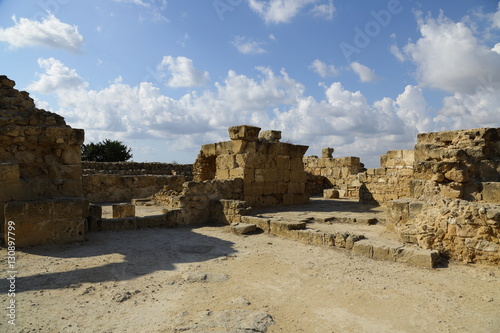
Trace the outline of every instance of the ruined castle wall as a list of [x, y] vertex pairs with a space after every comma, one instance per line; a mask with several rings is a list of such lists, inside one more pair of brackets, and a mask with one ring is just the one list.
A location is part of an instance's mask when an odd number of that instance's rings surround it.
[[[17, 234], [23, 240], [17, 246], [25, 246], [48, 243], [83, 240], [83, 218], [86, 205], [83, 201], [82, 175], [80, 151], [84, 138], [83, 130], [73, 129], [67, 125], [61, 116], [37, 108], [27, 92], [21, 92], [15, 89], [15, 82], [4, 76], [0, 76], [0, 219], [2, 226], [8, 221], [15, 222]], [[67, 213], [63, 218], [56, 210], [67, 204], [75, 210], [60, 210]], [[41, 227], [45, 232], [38, 232]], [[53, 211], [50, 207], [58, 207]]]
[[299, 204], [308, 202], [309, 198], [305, 190], [307, 177], [304, 170], [303, 155], [309, 147], [278, 142], [282, 132], [274, 131], [264, 131], [259, 138], [260, 128], [251, 126], [236, 126], [229, 129], [231, 141], [203, 145], [194, 167], [194, 179], [200, 181], [213, 179], [222, 180], [239, 178], [243, 179], [243, 199], [250, 206], [254, 207]]
[[424, 248], [435, 249], [447, 254], [452, 258], [468, 262], [500, 263], [500, 196], [498, 191], [500, 187], [500, 128], [485, 128], [479, 129], [419, 134], [415, 150], [414, 179], [410, 181], [410, 198], [396, 200], [388, 203], [388, 222], [399, 233], [404, 241], [414, 243]]

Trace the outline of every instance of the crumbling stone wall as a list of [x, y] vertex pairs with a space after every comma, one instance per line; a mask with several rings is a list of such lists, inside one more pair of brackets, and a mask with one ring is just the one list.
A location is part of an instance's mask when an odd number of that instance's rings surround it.
[[203, 145], [194, 167], [194, 181], [201, 181], [214, 179], [219, 180], [242, 178], [243, 182], [243, 199], [249, 206], [256, 207], [280, 205], [299, 204], [308, 202], [309, 198], [305, 191], [306, 181], [306, 175], [302, 158], [308, 147], [279, 142], [282, 133], [278, 131], [263, 131], [259, 137], [260, 128], [246, 125], [228, 128], [231, 141]]
[[192, 180], [192, 172], [193, 164], [161, 163], [152, 163], [130, 162], [95, 162], [83, 161], [82, 163], [83, 175], [103, 174], [124, 175], [183, 175], [187, 181]]
[[389, 201], [410, 196], [410, 182], [413, 178], [414, 150], [394, 150], [388, 152], [380, 158], [381, 168], [369, 169], [362, 173], [360, 173], [358, 178], [361, 183], [359, 190], [359, 198], [361, 203], [382, 205]]
[[14, 221], [16, 230], [16, 246], [28, 246], [46, 243], [60, 243], [84, 239], [84, 221], [88, 204], [83, 197], [80, 151], [84, 138], [83, 130], [73, 129], [67, 125], [61, 116], [37, 108], [27, 92], [22, 92], [14, 89], [15, 82], [4, 76], [0, 76], [0, 220], [3, 232], [6, 221]]
[[250, 212], [243, 200], [244, 196], [243, 191], [243, 180], [239, 178], [235, 179], [219, 180], [210, 180], [198, 182], [192, 181], [183, 183], [181, 191], [177, 191], [173, 189], [166, 189], [159, 192], [152, 197], [157, 203], [165, 205], [170, 210], [179, 210], [178, 219], [175, 224], [182, 225], [238, 222], [239, 216], [246, 215], [246, 212]]
[[92, 203], [115, 202], [123, 202], [138, 198], [146, 198], [153, 195], [161, 190], [165, 188], [170, 188], [179, 189], [186, 180], [183, 176], [140, 175], [124, 175], [102, 174], [95, 174], [93, 175], [83, 175], [83, 183], [84, 197]]
[[500, 128], [485, 128], [479, 129], [419, 134], [415, 150], [414, 179], [410, 183], [410, 198], [388, 202], [388, 221], [404, 241], [415, 243], [424, 248], [439, 250], [452, 258], [469, 262], [500, 263], [500, 145]]
[[82, 162], [83, 174], [83, 185], [84, 197], [93, 203], [130, 201], [135, 198], [143, 198], [151, 196], [166, 187], [180, 189], [185, 181], [192, 181], [192, 165], [188, 164], [162, 163], [115, 162]]
[[479, 129], [419, 134], [417, 143], [415, 147], [415, 179], [411, 183], [412, 197], [417, 198], [435, 195], [471, 201], [484, 201], [489, 200], [493, 203], [499, 203], [494, 197], [490, 198], [483, 190], [486, 187], [496, 187], [492, 182], [500, 182], [500, 128], [484, 128]]
[[341, 197], [352, 198], [359, 198], [359, 193], [360, 183], [357, 175], [364, 170], [364, 166], [360, 161], [360, 157], [350, 157], [332, 158], [333, 148], [324, 148], [322, 152], [322, 157], [312, 156], [304, 157], [303, 161], [305, 170], [308, 174], [309, 184], [311, 194], [322, 195], [323, 189], [332, 188], [337, 189]]

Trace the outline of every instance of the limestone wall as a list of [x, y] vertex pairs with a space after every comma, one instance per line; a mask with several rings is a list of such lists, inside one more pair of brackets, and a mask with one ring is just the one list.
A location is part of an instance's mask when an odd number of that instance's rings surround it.
[[145, 198], [153, 195], [166, 187], [175, 190], [180, 191], [185, 180], [185, 176], [140, 175], [102, 174], [83, 175], [83, 196], [92, 203], [115, 202], [119, 202], [130, 201], [135, 198]]
[[382, 205], [389, 201], [410, 196], [410, 182], [413, 178], [414, 150], [394, 150], [388, 152], [380, 158], [381, 168], [369, 169], [364, 172], [359, 174], [358, 178], [361, 184], [359, 194], [360, 202], [368, 204], [377, 204]]
[[229, 128], [231, 141], [203, 145], [194, 167], [194, 180], [200, 181], [213, 179], [220, 180], [239, 178], [243, 179], [243, 199], [250, 206], [254, 207], [308, 203], [309, 197], [306, 193], [305, 188], [307, 179], [302, 158], [308, 147], [279, 142], [282, 133], [278, 131], [264, 131], [259, 138], [260, 128], [252, 126], [237, 126]]
[[[82, 175], [80, 151], [84, 138], [83, 130], [73, 129], [67, 125], [62, 117], [56, 114], [35, 108], [35, 104], [27, 92], [21, 92], [15, 89], [15, 82], [4, 76], [0, 76], [0, 222], [3, 226], [5, 221], [14, 221], [20, 233], [19, 238], [26, 240], [19, 243], [24, 246], [49, 242], [63, 242], [75, 240], [83, 240], [83, 223], [85, 204], [83, 202]], [[63, 219], [52, 207], [59, 207], [65, 204], [74, 208], [73, 212], [66, 210], [67, 214]], [[43, 227], [44, 233], [38, 230]], [[61, 203], [60, 198], [66, 198]]]
[[92, 162], [84, 161], [82, 163], [83, 175], [102, 174], [125, 175], [182, 175], [188, 180], [192, 180], [192, 164], [161, 163], [150, 163], [128, 162]]
[[[157, 203], [167, 206], [167, 209], [180, 211], [178, 218], [177, 224], [182, 225], [217, 223], [222, 221], [222, 216], [226, 216], [229, 223], [236, 221], [236, 215], [245, 215], [246, 204], [242, 201], [244, 197], [243, 190], [243, 180], [239, 178], [238, 179], [218, 180], [212, 180], [196, 182], [194, 181], [184, 183], [181, 191], [177, 191], [170, 189], [163, 190], [154, 195], [153, 198]], [[236, 201], [240, 202], [236, 206], [232, 206], [228, 201]]]
[[192, 165], [188, 164], [162, 163], [115, 162], [82, 162], [83, 174], [83, 187], [84, 197], [93, 203], [112, 202], [129, 201], [135, 198], [143, 198], [151, 196], [166, 187], [173, 187], [178, 190], [182, 187], [182, 182], [192, 180]]
[[312, 156], [304, 157], [303, 161], [305, 171], [309, 174], [316, 177], [309, 177], [310, 181], [320, 185], [314, 187], [315, 189], [311, 190], [311, 194], [322, 194], [322, 190], [326, 188], [333, 188], [339, 191], [340, 197], [359, 198], [359, 191], [360, 183], [357, 175], [364, 170], [364, 166], [360, 161], [359, 157], [350, 157], [332, 158], [328, 153], [327, 149], [322, 157]]
[[490, 203], [500, 204], [498, 200], [489, 196], [483, 197], [483, 187], [493, 185], [484, 183], [500, 182], [500, 128], [484, 128], [480, 129], [419, 134], [417, 143], [415, 147], [415, 181], [411, 183], [412, 197], [417, 198], [435, 195], [471, 201], [481, 201], [494, 200]]
[[452, 258], [468, 262], [500, 263], [500, 128], [485, 128], [479, 129], [420, 134], [415, 149], [414, 179], [410, 181], [410, 198], [397, 200], [388, 203], [388, 221], [405, 241], [415, 243], [424, 248], [435, 249], [447, 254]]

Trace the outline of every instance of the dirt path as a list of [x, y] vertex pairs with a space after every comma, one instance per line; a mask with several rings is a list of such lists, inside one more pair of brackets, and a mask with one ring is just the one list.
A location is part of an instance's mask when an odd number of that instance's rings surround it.
[[[7, 316], [1, 315], [0, 332], [267, 332], [426, 332], [497, 332], [500, 325], [500, 268], [452, 264], [448, 267], [429, 270], [411, 267], [401, 263], [385, 262], [351, 256], [345, 251], [306, 245], [264, 234], [240, 236], [229, 233], [225, 227], [205, 227], [201, 228], [155, 229], [89, 233], [87, 242], [67, 245], [39, 247], [18, 252], [18, 277], [16, 281], [17, 326], [7, 325]], [[1, 308], [7, 303], [7, 285], [2, 278]], [[1, 266], [6, 267], [6, 250], [1, 249]]]

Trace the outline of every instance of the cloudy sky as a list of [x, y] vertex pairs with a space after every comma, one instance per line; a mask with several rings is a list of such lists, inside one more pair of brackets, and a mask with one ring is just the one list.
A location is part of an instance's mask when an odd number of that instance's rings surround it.
[[133, 149], [134, 161], [193, 163], [201, 144], [228, 140], [227, 127], [244, 124], [282, 131], [283, 141], [311, 146], [305, 155], [320, 155], [322, 147], [335, 147], [334, 157], [359, 156], [368, 167], [377, 167], [380, 155], [388, 150], [413, 148], [418, 132], [500, 126], [500, 3], [496, 0], [416, 1], [412, 0], [87, 0], [0, 0], [0, 60], [2, 73], [17, 81], [17, 89], [29, 91], [39, 107], [62, 114], [73, 128], [85, 128], [87, 144], [108, 138], [120, 140]]

